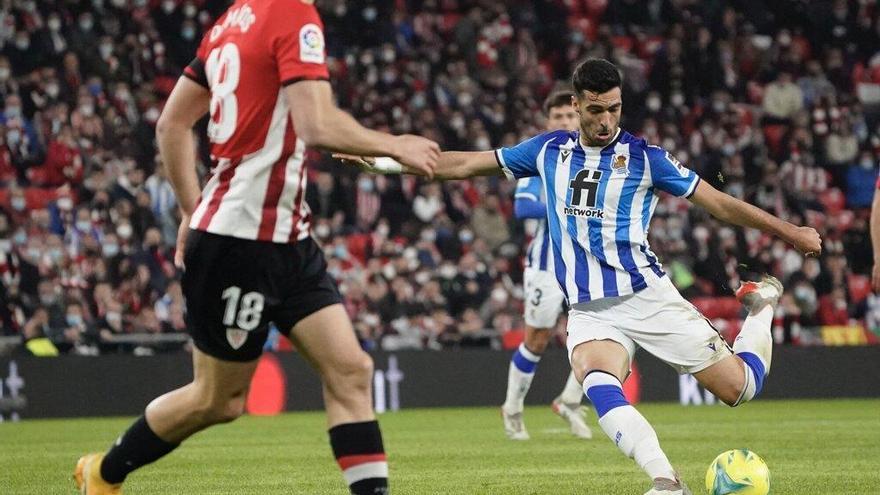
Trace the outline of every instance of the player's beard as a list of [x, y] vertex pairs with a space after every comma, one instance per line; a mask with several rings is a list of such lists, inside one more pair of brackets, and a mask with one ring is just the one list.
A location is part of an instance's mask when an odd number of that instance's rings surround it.
[[587, 145], [592, 146], [605, 146], [614, 138], [614, 130], [604, 126], [601, 126], [592, 132], [585, 135], [587, 139]]

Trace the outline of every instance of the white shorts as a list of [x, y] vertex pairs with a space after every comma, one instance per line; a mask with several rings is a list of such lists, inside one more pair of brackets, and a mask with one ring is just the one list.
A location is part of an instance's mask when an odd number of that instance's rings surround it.
[[564, 295], [559, 286], [554, 274], [527, 266], [524, 271], [525, 301], [525, 311], [524, 318], [527, 325], [538, 329], [554, 328], [559, 316], [563, 311]]
[[631, 363], [637, 345], [674, 368], [680, 374], [695, 373], [704, 369], [732, 354], [732, 350], [718, 332], [696, 308], [681, 296], [667, 276], [649, 281], [649, 286], [638, 293], [619, 297], [607, 298], [574, 305], [569, 314], [567, 333], [567, 344], [570, 360], [573, 349], [581, 343], [596, 340], [610, 340], [620, 343], [628, 351]]

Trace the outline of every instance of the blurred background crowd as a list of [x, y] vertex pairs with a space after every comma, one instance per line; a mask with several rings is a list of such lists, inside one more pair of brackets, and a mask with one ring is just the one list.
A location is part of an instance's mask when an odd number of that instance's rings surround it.
[[[821, 327], [848, 327], [851, 343], [876, 343], [880, 327], [880, 298], [870, 292], [871, 250], [867, 227], [880, 153], [880, 8], [874, 0], [793, 1], [599, 0], [487, 1], [469, 0], [321, 0], [331, 77], [339, 103], [367, 127], [431, 137], [448, 150], [483, 150], [512, 145], [543, 130], [542, 99], [569, 76], [575, 63], [589, 55], [613, 60], [624, 73], [623, 127], [665, 148], [715, 186], [794, 223], [812, 225], [825, 237], [825, 251], [820, 259], [805, 259], [782, 242], [755, 231], [725, 227], [680, 199], [662, 196], [650, 232], [651, 244], [674, 283], [730, 337], [737, 331], [740, 311], [730, 296], [740, 280], [768, 272], [782, 279], [788, 289], [777, 314], [777, 341], [805, 345], [831, 343]], [[38, 354], [154, 353], [163, 347], [119, 342], [120, 334], [172, 335], [185, 333], [185, 310], [173, 257], [178, 217], [174, 196], [155, 151], [154, 127], [168, 93], [193, 55], [202, 35], [226, 5], [199, 0], [1, 0], [0, 15], [0, 334], [35, 343], [21, 350]], [[512, 218], [514, 182], [494, 177], [440, 184], [407, 177], [367, 176], [320, 153], [310, 152], [308, 200], [315, 218], [313, 234], [322, 243], [364, 347], [391, 349], [513, 345], [522, 334], [522, 256], [534, 226]], [[200, 175], [210, 173], [204, 133], [199, 137]]]

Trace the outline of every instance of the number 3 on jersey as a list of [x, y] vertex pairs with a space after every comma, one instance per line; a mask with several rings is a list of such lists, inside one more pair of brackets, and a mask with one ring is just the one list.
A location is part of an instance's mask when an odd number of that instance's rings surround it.
[[235, 93], [239, 82], [241, 65], [238, 47], [233, 43], [228, 43], [220, 47], [213, 49], [208, 56], [205, 67], [205, 71], [211, 89], [210, 118], [207, 131], [211, 143], [223, 144], [232, 136], [235, 130], [238, 116], [238, 104]]

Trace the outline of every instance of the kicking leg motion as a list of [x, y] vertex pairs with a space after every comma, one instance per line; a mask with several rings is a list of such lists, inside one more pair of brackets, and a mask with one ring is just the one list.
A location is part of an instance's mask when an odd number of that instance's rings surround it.
[[[625, 455], [633, 459], [653, 481], [654, 485], [645, 495], [685, 495], [691, 493], [680, 479], [660, 446], [657, 434], [647, 421], [625, 398], [621, 385], [628, 373], [630, 356], [635, 347], [626, 337], [612, 340], [591, 340], [576, 344], [571, 353], [572, 366], [578, 376], [583, 376], [583, 390], [595, 407], [601, 428]], [[771, 328], [774, 309], [782, 292], [782, 285], [771, 276], [758, 283], [746, 282], [737, 292], [737, 297], [750, 312], [733, 347], [733, 352], [693, 374], [702, 385], [728, 405], [735, 406], [753, 399], [760, 392], [771, 362], [772, 341]], [[628, 349], [622, 342], [630, 343]]]

